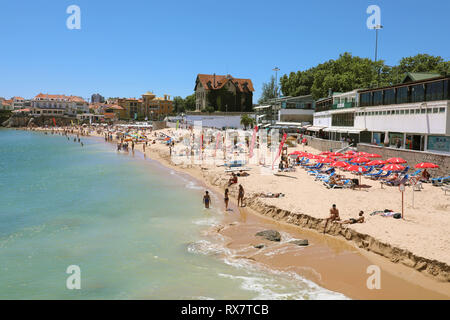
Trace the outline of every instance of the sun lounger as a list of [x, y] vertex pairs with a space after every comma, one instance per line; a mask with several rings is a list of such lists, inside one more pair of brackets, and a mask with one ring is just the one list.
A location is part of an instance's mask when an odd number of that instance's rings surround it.
[[450, 176], [445, 176], [447, 177], [441, 177], [433, 178], [431, 179], [432, 183], [432, 185], [437, 186], [442, 186], [443, 184], [450, 183]]
[[440, 188], [445, 192], [445, 194], [446, 196], [447, 192], [450, 192], [450, 186], [444, 186]]
[[391, 171], [387, 171], [386, 174], [377, 176], [370, 177], [372, 178], [370, 179], [377, 180], [389, 177], [390, 176], [392, 172]]
[[369, 177], [374, 177], [382, 175], [383, 171], [383, 170], [380, 169], [378, 172], [374, 173], [368, 173], [364, 174], [364, 176]]

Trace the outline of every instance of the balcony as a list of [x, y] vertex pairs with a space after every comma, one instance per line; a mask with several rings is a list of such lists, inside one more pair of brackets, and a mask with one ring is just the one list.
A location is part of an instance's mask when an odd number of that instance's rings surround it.
[[337, 109], [354, 108], [355, 106], [355, 102], [345, 102], [341, 103], [334, 103], [332, 107], [333, 110]]

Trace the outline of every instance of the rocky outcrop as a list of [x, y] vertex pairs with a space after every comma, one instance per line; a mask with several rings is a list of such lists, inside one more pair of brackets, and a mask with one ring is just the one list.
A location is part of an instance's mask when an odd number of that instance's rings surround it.
[[294, 240], [289, 242], [289, 243], [294, 244], [300, 246], [308, 246], [309, 244], [308, 240], [307, 239], [304, 239], [300, 240]]
[[1, 124], [4, 127], [12, 128], [15, 127], [43, 126], [53, 127], [54, 125], [53, 118], [55, 121], [57, 126], [66, 126], [71, 125], [72, 122], [76, 122], [76, 118], [46, 116], [34, 117], [23, 115], [13, 115]]
[[272, 241], [279, 242], [281, 239], [281, 235], [278, 231], [274, 230], [266, 230], [256, 233], [255, 236], [257, 236], [262, 237], [270, 241]]

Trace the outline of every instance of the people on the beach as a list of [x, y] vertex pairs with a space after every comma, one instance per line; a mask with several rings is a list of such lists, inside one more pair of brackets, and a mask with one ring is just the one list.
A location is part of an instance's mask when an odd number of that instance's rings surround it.
[[225, 190], [224, 198], [225, 206], [225, 210], [228, 211], [229, 195], [229, 190], [227, 187]]
[[205, 194], [203, 198], [203, 202], [205, 206], [205, 208], [209, 209], [210, 203], [211, 203], [211, 199], [208, 191], [205, 191]]
[[421, 180], [426, 182], [427, 180], [428, 182], [431, 176], [429, 172], [425, 169], [424, 168], [424, 172], [423, 170], [421, 177]]
[[358, 215], [360, 217], [356, 218], [351, 218], [347, 220], [340, 222], [342, 224], [351, 224], [360, 223], [364, 223], [365, 219], [364, 216], [364, 211], [361, 210]]
[[232, 173], [232, 175], [228, 182], [228, 187], [230, 187], [232, 185], [237, 183], [238, 181], [237, 175], [234, 173]]
[[245, 205], [243, 204], [245, 192], [243, 187], [240, 183], [239, 185], [238, 198], [238, 206], [244, 207], [243, 206]]

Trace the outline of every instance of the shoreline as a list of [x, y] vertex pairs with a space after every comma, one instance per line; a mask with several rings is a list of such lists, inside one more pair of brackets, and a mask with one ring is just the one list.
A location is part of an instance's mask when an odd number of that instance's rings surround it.
[[[235, 216], [236, 210], [228, 216], [226, 212], [222, 218], [225, 226], [216, 231], [230, 239], [228, 246], [233, 247], [238, 243], [253, 242], [254, 234], [247, 234], [245, 238], [238, 232], [239, 228], [234, 225], [236, 218], [240, 219], [244, 216], [256, 226], [266, 226], [275, 225], [277, 230], [291, 229], [295, 232], [309, 234], [308, 236], [319, 242], [332, 242], [333, 247], [342, 245], [349, 247], [342, 250], [350, 252], [354, 250], [371, 261], [376, 260], [381, 265], [389, 269], [387, 273], [398, 273], [388, 281], [403, 285], [402, 281], [398, 282], [395, 278], [402, 274], [405, 278], [412, 277], [430, 292], [439, 293], [432, 298], [443, 299], [450, 297], [450, 292], [447, 287], [449, 279], [448, 270], [448, 265], [442, 262], [421, 257], [397, 247], [382, 242], [369, 235], [335, 224], [330, 224], [326, 231], [326, 235], [319, 233], [322, 229], [320, 223], [324, 220], [305, 214], [298, 214], [274, 205], [265, 203], [252, 194], [250, 197], [246, 196], [246, 208], [239, 208], [239, 217]], [[220, 200], [225, 181], [218, 179], [214, 174], [195, 166], [185, 167], [175, 165], [171, 163], [168, 151], [150, 145], [144, 155], [141, 144], [136, 144], [136, 151], [142, 153], [144, 159], [150, 159], [169, 169], [188, 176], [214, 192]], [[339, 281], [321, 279], [310, 270], [296, 270], [297, 274], [315, 282], [325, 288], [336, 291], [336, 283], [343, 284]], [[283, 263], [273, 266], [274, 262], [263, 258], [257, 250], [250, 250], [249, 255], [251, 260], [260, 261], [271, 267], [282, 268]], [[355, 292], [355, 288], [345, 288], [343, 293], [352, 298], [368, 298], [362, 292]], [[236, 208], [236, 191], [230, 188], [230, 200], [232, 207]], [[292, 256], [292, 252], [288, 252], [288, 257], [281, 258], [287, 265]], [[375, 299], [386, 299], [385, 291], [382, 295]], [[410, 270], [418, 274], [406, 274]], [[96, 134], [89, 137], [103, 137]], [[329, 273], [329, 269], [321, 267], [325, 271]], [[360, 281], [363, 278], [359, 274]], [[414, 285], [411, 281], [405, 281]], [[364, 279], [369, 276], [365, 274]]]

